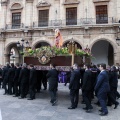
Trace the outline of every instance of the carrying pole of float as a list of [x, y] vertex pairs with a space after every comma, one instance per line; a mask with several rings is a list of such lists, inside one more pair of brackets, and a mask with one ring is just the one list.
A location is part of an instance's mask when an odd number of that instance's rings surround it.
[[77, 48], [77, 44], [75, 44], [74, 40], [73, 42], [73, 37], [72, 40], [67, 44], [68, 50], [72, 57], [71, 60], [72, 58], [71, 62], [71, 66], [74, 64], [75, 52]]
[[72, 55], [71, 66], [73, 66], [74, 62], [74, 55], [75, 57], [74, 53], [70, 54]]

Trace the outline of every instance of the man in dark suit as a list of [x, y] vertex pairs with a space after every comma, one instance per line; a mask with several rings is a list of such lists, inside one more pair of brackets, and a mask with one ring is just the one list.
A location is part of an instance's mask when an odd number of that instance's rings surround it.
[[29, 82], [29, 86], [30, 98], [28, 98], [28, 100], [32, 100], [35, 99], [35, 87], [37, 80], [37, 74], [36, 70], [32, 64], [30, 66], [30, 73]]
[[15, 70], [16, 70], [13, 63], [11, 63], [11, 67], [8, 71], [8, 94], [11, 95], [14, 93], [14, 83], [13, 80], [14, 82]]
[[51, 101], [49, 101], [53, 104], [51, 105], [55, 105], [57, 101], [56, 94], [58, 86], [58, 72], [55, 68], [55, 65], [54, 64], [50, 64], [50, 69], [47, 74], [46, 76], [48, 80], [49, 86], [49, 90], [51, 98]]
[[29, 71], [27, 67], [27, 64], [25, 63], [23, 63], [22, 69], [21, 69], [19, 78], [21, 93], [21, 97], [18, 99], [22, 99], [26, 97], [28, 91], [29, 79]]
[[99, 111], [101, 111], [101, 114], [99, 115], [104, 116], [108, 114], [108, 110], [106, 104], [107, 97], [107, 93], [110, 91], [109, 80], [108, 74], [105, 69], [106, 69], [106, 64], [103, 64], [103, 63], [99, 65], [99, 68], [101, 72], [100, 73], [97, 78], [97, 82], [95, 86], [95, 92], [100, 103], [100, 106], [103, 108]]
[[82, 108], [86, 110], [86, 112], [91, 112], [91, 108], [92, 110], [93, 108], [91, 104], [91, 98], [92, 84], [92, 73], [90, 69], [90, 65], [89, 64], [85, 64], [84, 66], [85, 70], [83, 78], [82, 92], [83, 98], [85, 102], [86, 106], [85, 108]]
[[78, 66], [79, 65], [75, 64], [73, 66], [73, 72], [71, 73], [70, 82], [69, 86], [70, 92], [71, 106], [67, 108], [70, 109], [75, 109], [76, 108], [78, 104], [79, 96], [80, 82], [80, 69], [79, 71]]
[[[21, 68], [19, 65], [19, 63], [16, 63], [15, 67], [16, 65], [16, 67], [14, 79], [14, 83], [15, 95], [12, 97], [16, 97], [20, 95], [20, 84], [18, 80], [19, 80], [19, 76]], [[18, 89], [18, 87], [19, 87], [19, 88]]]
[[2, 82], [2, 66], [0, 66], [0, 88], [2, 88], [1, 84]]
[[8, 90], [7, 86], [8, 80], [8, 73], [10, 66], [8, 62], [7, 61], [5, 68], [4, 66], [2, 74], [3, 82], [3, 87], [5, 90], [4, 96], [6, 94], [8, 94]]

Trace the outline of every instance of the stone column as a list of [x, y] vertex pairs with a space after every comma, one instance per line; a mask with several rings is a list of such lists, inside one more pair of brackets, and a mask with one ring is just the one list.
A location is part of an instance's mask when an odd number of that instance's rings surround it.
[[4, 61], [4, 43], [3, 39], [0, 39], [0, 64], [4, 65], [2, 64], [6, 63]]
[[7, 1], [5, 0], [1, 2], [1, 9], [0, 14], [1, 12], [0, 17], [3, 19], [0, 19], [0, 28], [3, 28], [4, 29], [6, 25], [6, 21], [7, 11]]
[[25, 13], [25, 19], [26, 17], [25, 22], [25, 26], [32, 26], [33, 22], [33, 1], [35, 0], [26, 0], [26, 4]]

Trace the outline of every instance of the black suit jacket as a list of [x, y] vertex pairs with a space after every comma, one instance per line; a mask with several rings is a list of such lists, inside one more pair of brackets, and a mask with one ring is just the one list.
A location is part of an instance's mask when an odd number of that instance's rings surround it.
[[86, 70], [83, 77], [83, 81], [82, 90], [87, 90], [87, 91], [92, 89], [92, 72], [90, 70]]
[[16, 68], [15, 72], [14, 81], [16, 84], [18, 82], [20, 73], [21, 68], [19, 67], [20, 68]]
[[95, 86], [95, 91], [97, 95], [98, 95], [105, 92], [109, 92], [110, 91], [109, 80], [108, 73], [106, 71], [102, 71], [102, 73], [101, 71], [97, 78], [97, 82]]
[[110, 74], [110, 76], [109, 81], [111, 90], [113, 88], [117, 88], [118, 86], [118, 77], [117, 72], [115, 72], [111, 71]]
[[69, 89], [80, 89], [80, 71], [81, 70], [78, 69], [74, 70], [71, 74], [70, 80]]
[[19, 82], [22, 83], [27, 83], [29, 80], [29, 70], [26, 68], [22, 68], [24, 69], [21, 69], [19, 77]]
[[10, 66], [7, 66], [3, 68], [2, 76], [4, 84], [5, 83], [9, 82], [8, 81], [8, 73]]
[[49, 84], [59, 83], [58, 82], [58, 71], [56, 69], [52, 69], [50, 70], [49, 70], [46, 76], [48, 80]]
[[8, 78], [9, 82], [13, 82], [14, 81], [15, 71], [16, 70], [15, 67], [11, 67], [8, 71]]

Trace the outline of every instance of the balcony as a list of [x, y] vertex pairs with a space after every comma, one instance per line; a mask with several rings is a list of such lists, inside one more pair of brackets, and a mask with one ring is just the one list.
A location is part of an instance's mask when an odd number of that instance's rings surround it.
[[24, 24], [22, 23], [20, 24], [6, 24], [6, 29], [17, 29], [24, 28]]
[[[42, 21], [38, 22], [37, 20], [37, 22], [33, 22], [33, 23], [32, 27], [35, 28], [48, 28], [48, 27], [52, 28], [67, 27], [78, 27], [87, 25], [91, 26], [95, 25], [94, 26], [100, 25], [104, 26], [102, 25], [115, 25], [120, 24], [120, 20], [115, 19], [111, 17], [110, 19], [110, 17], [108, 18], [103, 20], [103, 19], [87, 18], [75, 19], [59, 20]], [[6, 29], [8, 30], [12, 29], [12, 30], [16, 29], [20, 29], [25, 28], [24, 24], [22, 23], [20, 24], [8, 24], [6, 25]]]
[[93, 18], [88, 18], [74, 19], [60, 20], [53, 20], [41, 22], [33, 22], [33, 27], [36, 28], [42, 27], [40, 28], [45, 27], [61, 27], [72, 26], [76, 26], [91, 25], [106, 25], [110, 24], [119, 23], [119, 21], [117, 21], [111, 17], [112, 18], [108, 18], [104, 20], [102, 19], [98, 19], [100, 20]]

